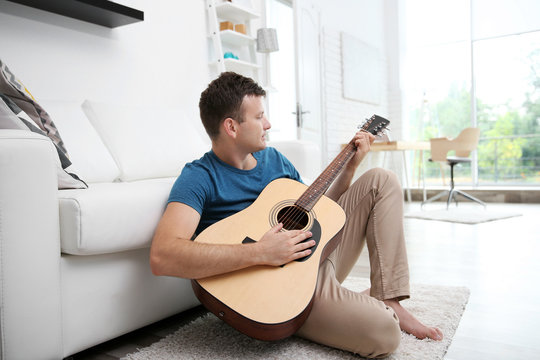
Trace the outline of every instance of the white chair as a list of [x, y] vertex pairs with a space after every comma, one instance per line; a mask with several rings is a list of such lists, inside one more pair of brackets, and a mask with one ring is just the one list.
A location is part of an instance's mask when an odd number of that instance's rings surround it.
[[[480, 200], [460, 190], [455, 189], [454, 184], [454, 166], [461, 163], [471, 163], [470, 153], [477, 148], [480, 132], [478, 128], [469, 127], [465, 129], [454, 139], [450, 139], [446, 137], [442, 138], [434, 138], [430, 139], [431, 151], [431, 157], [428, 161], [444, 163], [450, 165], [450, 177], [451, 181], [450, 188], [422, 202], [421, 206], [439, 199], [448, 193], [447, 204], [447, 210], [452, 200], [458, 203], [457, 198], [458, 194], [468, 199], [478, 203], [485, 207], [487, 205]], [[455, 150], [455, 156], [447, 156], [448, 152]]]

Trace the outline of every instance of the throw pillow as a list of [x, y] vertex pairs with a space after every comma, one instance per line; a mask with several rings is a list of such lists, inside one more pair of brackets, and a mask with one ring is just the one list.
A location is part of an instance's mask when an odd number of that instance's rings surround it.
[[[72, 164], [69, 158], [61, 137], [53, 122], [47, 112], [38, 104], [30, 93], [0, 59], [0, 93], [3, 105], [3, 122], [10, 123], [14, 126], [36, 132], [48, 137], [56, 147], [62, 169], [65, 170]], [[66, 171], [59, 171], [59, 188], [85, 188], [88, 186], [74, 174]], [[19, 122], [8, 116], [10, 110], [20, 121]]]
[[[0, 129], [17, 129], [29, 131], [42, 135], [46, 137], [46, 135], [42, 130], [35, 126], [24, 112], [8, 97], [4, 94], [0, 93]], [[58, 157], [57, 165], [58, 185], [58, 189], [66, 189], [87, 188], [87, 184], [80, 179], [76, 175], [65, 170], [71, 164], [65, 153], [61, 151], [57, 145], [53, 143], [57, 151]]]

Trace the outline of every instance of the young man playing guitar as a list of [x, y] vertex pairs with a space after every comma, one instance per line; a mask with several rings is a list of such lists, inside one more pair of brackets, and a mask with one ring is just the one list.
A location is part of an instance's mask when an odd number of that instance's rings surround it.
[[[248, 207], [269, 182], [278, 178], [289, 178], [300, 181], [300, 176], [290, 162], [274, 149], [266, 147], [266, 132], [271, 126], [265, 115], [263, 105], [264, 90], [251, 79], [228, 72], [211, 82], [201, 96], [199, 105], [202, 122], [212, 142], [212, 149], [200, 159], [186, 165], [171, 191], [167, 207], [157, 228], [152, 243], [150, 260], [153, 274], [198, 279], [223, 274], [257, 265], [280, 266], [309, 255], [314, 244], [310, 231], [298, 230], [281, 231], [283, 224], [276, 224], [254, 243], [226, 245], [194, 242], [193, 238], [210, 225]], [[361, 130], [354, 137], [356, 152], [325, 195], [339, 204], [346, 213], [345, 225], [339, 234], [341, 238], [335, 250], [320, 265], [312, 310], [297, 335], [316, 342], [356, 353], [366, 357], [383, 357], [393, 352], [400, 343], [400, 329], [419, 338], [443, 339], [440, 329], [424, 325], [398, 303], [409, 296], [409, 276], [402, 221], [403, 207], [402, 191], [395, 174], [382, 169], [370, 169], [351, 185], [354, 172], [369, 151], [375, 136]], [[371, 288], [361, 293], [351, 291], [341, 286], [357, 260], [366, 243], [369, 251]]]

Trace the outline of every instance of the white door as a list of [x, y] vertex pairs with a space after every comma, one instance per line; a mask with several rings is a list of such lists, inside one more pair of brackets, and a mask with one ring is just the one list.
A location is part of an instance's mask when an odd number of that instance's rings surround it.
[[299, 139], [315, 142], [324, 152], [324, 146], [322, 132], [322, 102], [320, 40], [320, 12], [311, 0], [294, 0], [295, 38], [296, 60], [296, 97], [297, 107], [295, 111], [297, 119], [297, 131]]

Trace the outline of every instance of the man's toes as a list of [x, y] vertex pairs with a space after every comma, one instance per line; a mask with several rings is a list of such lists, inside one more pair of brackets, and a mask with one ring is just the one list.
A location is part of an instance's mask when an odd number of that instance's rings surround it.
[[428, 337], [434, 340], [441, 340], [443, 339], [443, 335], [441, 330], [437, 328], [430, 328], [428, 333]]

